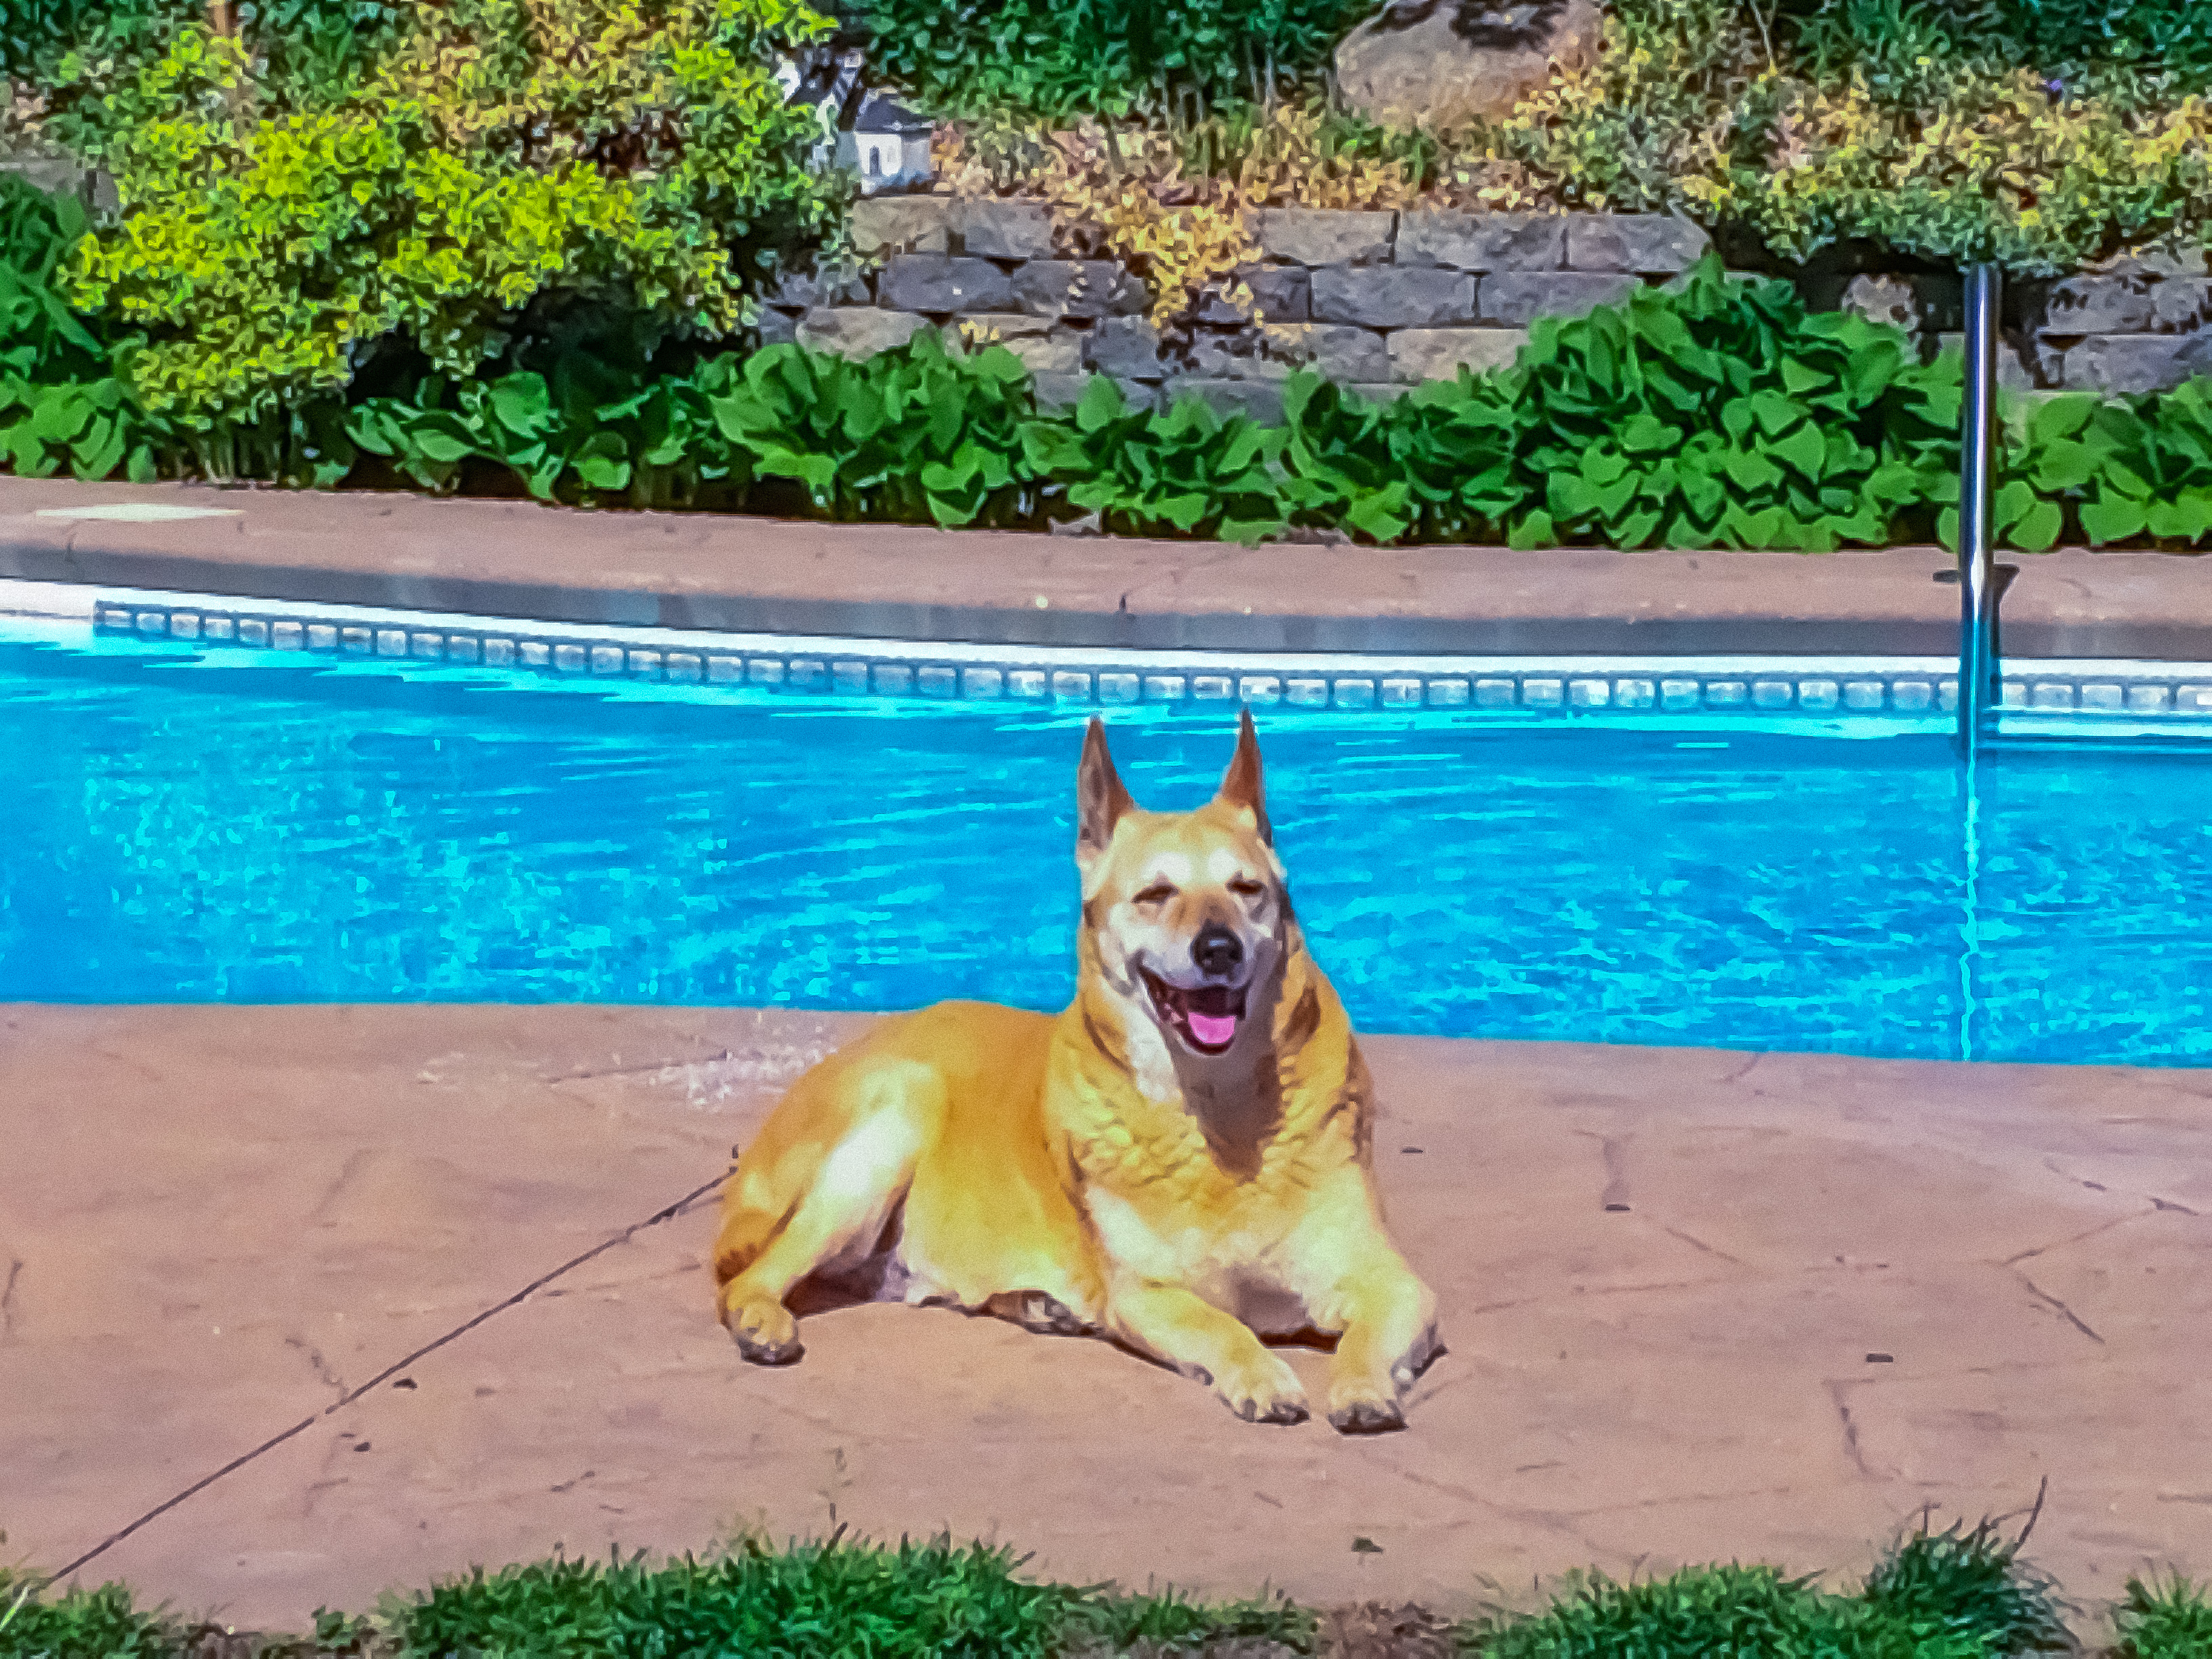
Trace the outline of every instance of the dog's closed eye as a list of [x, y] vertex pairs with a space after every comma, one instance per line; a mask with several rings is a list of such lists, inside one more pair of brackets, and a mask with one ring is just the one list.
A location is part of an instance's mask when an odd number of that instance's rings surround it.
[[1142, 904], [1157, 904], [1176, 896], [1176, 888], [1164, 881], [1156, 881], [1134, 895], [1134, 902]]
[[1231, 892], [1243, 898], [1256, 897], [1265, 893], [1266, 889], [1263, 884], [1248, 878], [1239, 877], [1229, 882], [1228, 886]]

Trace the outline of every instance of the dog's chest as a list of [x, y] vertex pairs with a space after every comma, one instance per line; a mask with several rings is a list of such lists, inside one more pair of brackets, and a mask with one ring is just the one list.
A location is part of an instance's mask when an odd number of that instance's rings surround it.
[[1321, 1139], [1278, 1134], [1222, 1156], [1191, 1117], [1176, 1106], [1100, 1116], [1072, 1127], [1071, 1146], [1086, 1209], [1108, 1255], [1118, 1264], [1150, 1277], [1178, 1281], [1267, 1263], [1306, 1212], [1329, 1166], [1341, 1161], [1342, 1151]]

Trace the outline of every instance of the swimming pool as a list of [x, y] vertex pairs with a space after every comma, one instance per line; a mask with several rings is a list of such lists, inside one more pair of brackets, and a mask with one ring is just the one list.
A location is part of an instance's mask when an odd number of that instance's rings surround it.
[[[451, 665], [314, 659], [124, 637], [61, 643], [0, 630], [0, 1000], [68, 1001], [559, 1000], [892, 1008], [961, 995], [1057, 1008], [1073, 987], [1073, 773], [1085, 710], [528, 678]], [[2175, 755], [2009, 754], [1983, 763], [1971, 801], [1942, 737], [1828, 721], [1818, 730], [1611, 720], [1561, 728], [1454, 710], [1278, 710], [1261, 715], [1272, 811], [1313, 947], [1364, 1030], [1931, 1056], [2200, 1066], [2212, 1058], [2212, 762]], [[1120, 768], [1144, 805], [1193, 805], [1210, 792], [1231, 750], [1231, 715], [1185, 706], [1109, 710]]]

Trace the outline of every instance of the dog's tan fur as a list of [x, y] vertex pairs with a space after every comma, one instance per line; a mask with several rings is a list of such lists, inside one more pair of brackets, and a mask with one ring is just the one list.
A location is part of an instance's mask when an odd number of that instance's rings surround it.
[[[1079, 775], [1079, 972], [1076, 1000], [1057, 1018], [992, 1006], [951, 1002], [891, 1020], [802, 1077], [740, 1158], [727, 1187], [715, 1258], [720, 1316], [747, 1359], [785, 1364], [802, 1352], [789, 1300], [801, 1285], [866, 1272], [877, 1293], [996, 1313], [1039, 1330], [1104, 1334], [1205, 1383], [1247, 1420], [1296, 1423], [1309, 1412], [1297, 1377], [1260, 1334], [1334, 1336], [1328, 1415], [1340, 1431], [1369, 1431], [1402, 1426], [1401, 1392], [1437, 1350], [1434, 1299], [1388, 1238], [1372, 1176], [1370, 1082], [1339, 998], [1306, 951], [1266, 817], [1258, 744], [1248, 714], [1218, 797], [1195, 812], [1162, 815], [1137, 810], [1115, 772], [1101, 726], [1092, 721]], [[1146, 984], [1199, 980], [1201, 947], [1218, 963], [1226, 934], [1237, 945], [1244, 981], [1243, 1013], [1225, 1048], [1210, 1051]]]

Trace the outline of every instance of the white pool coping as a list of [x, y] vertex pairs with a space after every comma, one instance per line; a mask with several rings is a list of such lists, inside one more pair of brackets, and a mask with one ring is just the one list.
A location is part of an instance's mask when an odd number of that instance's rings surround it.
[[[729, 632], [556, 622], [90, 585], [0, 580], [0, 614], [54, 640], [127, 636], [323, 656], [399, 659], [583, 679], [677, 682], [774, 690], [1062, 705], [1209, 702], [1352, 709], [1453, 708], [1536, 714], [1655, 712], [1887, 717], [1920, 724], [1956, 707], [1955, 659], [1912, 655], [1481, 655], [1255, 652], [1006, 645]], [[2189, 727], [2212, 715], [2212, 663], [2110, 659], [2009, 659], [2001, 665], [2003, 708]]]

